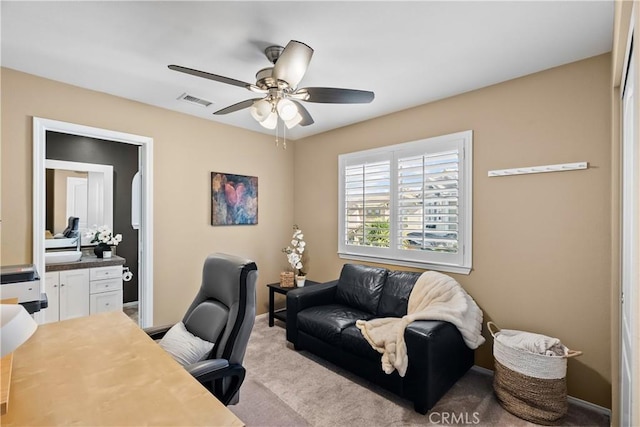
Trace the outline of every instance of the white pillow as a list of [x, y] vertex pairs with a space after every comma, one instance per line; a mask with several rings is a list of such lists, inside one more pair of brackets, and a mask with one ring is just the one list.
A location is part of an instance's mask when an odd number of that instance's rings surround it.
[[169, 329], [162, 339], [160, 340], [159, 345], [166, 351], [179, 363], [184, 366], [200, 361], [206, 358], [215, 344], [204, 340], [190, 333], [181, 321]]

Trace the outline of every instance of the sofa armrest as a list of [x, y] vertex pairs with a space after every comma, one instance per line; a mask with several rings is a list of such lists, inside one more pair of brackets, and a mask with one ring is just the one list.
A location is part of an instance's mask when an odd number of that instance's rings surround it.
[[289, 291], [286, 296], [286, 332], [287, 340], [297, 346], [297, 314], [304, 309], [309, 307], [330, 304], [334, 301], [338, 280], [300, 288]]
[[467, 347], [458, 329], [452, 323], [441, 321], [425, 321], [414, 321], [405, 329], [405, 340], [409, 363], [406, 375], [404, 379], [404, 391], [407, 397], [414, 401], [416, 411], [426, 413], [459, 378], [463, 376], [474, 363], [474, 351]]

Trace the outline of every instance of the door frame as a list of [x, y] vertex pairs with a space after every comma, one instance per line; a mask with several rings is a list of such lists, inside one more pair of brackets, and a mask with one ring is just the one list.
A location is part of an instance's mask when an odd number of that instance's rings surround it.
[[46, 191], [45, 180], [46, 132], [50, 131], [111, 141], [135, 145], [139, 147], [140, 156], [139, 160], [141, 179], [141, 222], [139, 232], [139, 318], [141, 327], [148, 327], [153, 325], [153, 138], [149, 137], [43, 118], [33, 116], [33, 123], [33, 262], [43, 278], [45, 270], [44, 256], [45, 204]]
[[[640, 416], [638, 403], [640, 390], [640, 373], [637, 369], [640, 358], [640, 341], [638, 337], [638, 309], [640, 305], [640, 271], [637, 264], [637, 258], [640, 252], [640, 218], [638, 214], [640, 199], [637, 195], [640, 184], [640, 167], [639, 123], [640, 110], [638, 101], [639, 79], [638, 54], [636, 46], [639, 40], [634, 40], [634, 30], [637, 11], [634, 4], [631, 10], [631, 16], [626, 40], [624, 57], [621, 72], [619, 105], [620, 177], [619, 189], [620, 193], [619, 238], [619, 275], [618, 316], [619, 334], [618, 374], [619, 379], [618, 390], [618, 422], [622, 425], [635, 425]], [[633, 86], [634, 94], [632, 124], [634, 133], [631, 140], [624, 137], [627, 131], [625, 117], [626, 117], [625, 100], [627, 85], [629, 81]], [[628, 305], [630, 318], [629, 323], [630, 329], [629, 348], [626, 348], [623, 324], [625, 309]], [[625, 383], [625, 362], [631, 369], [629, 383]], [[630, 281], [630, 288], [628, 294], [623, 294], [626, 281]], [[628, 72], [633, 64], [634, 74]], [[625, 349], [628, 353], [625, 361]]]

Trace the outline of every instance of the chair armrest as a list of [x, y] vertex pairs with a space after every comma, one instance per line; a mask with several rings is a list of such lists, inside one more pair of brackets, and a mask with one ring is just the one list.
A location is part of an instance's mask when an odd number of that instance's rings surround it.
[[297, 313], [308, 307], [331, 304], [334, 300], [336, 292], [338, 281], [335, 280], [330, 282], [299, 288], [289, 291], [286, 296], [286, 330], [287, 340], [295, 345], [297, 344]]
[[145, 333], [150, 336], [153, 340], [157, 340], [162, 338], [167, 332], [170, 328], [174, 326], [173, 324], [168, 324], [170, 325], [155, 326], [143, 329]]
[[185, 369], [193, 376], [197, 378], [204, 377], [217, 371], [219, 371], [229, 366], [228, 360], [224, 359], [208, 359], [185, 366]]
[[[236, 394], [244, 380], [246, 371], [244, 367], [238, 364], [229, 364], [228, 360], [224, 359], [209, 359], [185, 366], [185, 368], [191, 375], [208, 389], [226, 406]], [[228, 379], [227, 383], [223, 383], [223, 379]], [[225, 385], [228, 387], [224, 391]]]

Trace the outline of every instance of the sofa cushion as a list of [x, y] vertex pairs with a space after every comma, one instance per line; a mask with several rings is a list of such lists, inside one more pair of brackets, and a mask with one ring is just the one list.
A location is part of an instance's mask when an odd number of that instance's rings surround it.
[[388, 269], [352, 264], [344, 264], [337, 286], [335, 301], [339, 303], [365, 311], [372, 314], [376, 314], [382, 290], [387, 277]]
[[401, 317], [407, 314], [408, 300], [411, 292], [415, 283], [422, 273], [401, 271], [390, 271], [387, 276], [386, 284], [384, 286], [377, 311], [377, 317]]
[[355, 325], [357, 319], [370, 320], [374, 315], [357, 309], [337, 304], [332, 304], [328, 305], [310, 307], [301, 311], [298, 313], [297, 322], [299, 330], [304, 332], [326, 342], [339, 347], [341, 344], [341, 334], [344, 328]]
[[381, 354], [372, 348], [368, 341], [364, 337], [359, 329], [355, 325], [345, 328], [342, 332], [341, 338], [342, 346], [342, 350], [346, 351], [358, 356], [374, 361], [380, 361]]

